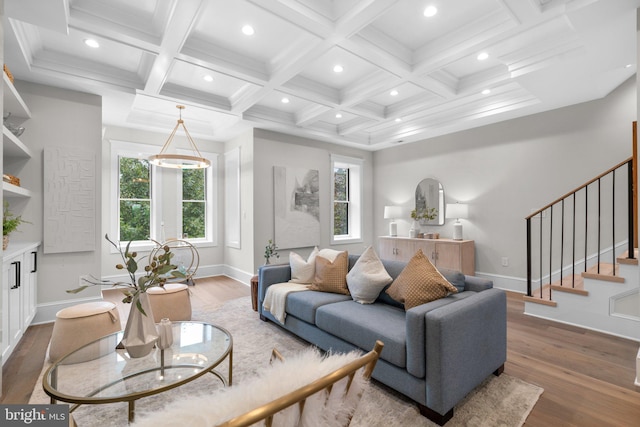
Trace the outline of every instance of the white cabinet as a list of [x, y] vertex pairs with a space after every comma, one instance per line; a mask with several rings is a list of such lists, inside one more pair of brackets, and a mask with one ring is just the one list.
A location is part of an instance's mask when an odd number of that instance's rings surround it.
[[36, 310], [37, 286], [37, 250], [40, 243], [16, 243], [12, 242], [4, 253], [2, 270], [1, 315], [0, 352], [4, 363], [10, 355], [35, 316]]
[[418, 249], [422, 249], [423, 253], [427, 256], [436, 267], [461, 271], [466, 275], [475, 275], [475, 254], [474, 241], [470, 240], [434, 239], [391, 237], [384, 236], [379, 238], [379, 255], [381, 259], [386, 259], [404, 261], [409, 261]]

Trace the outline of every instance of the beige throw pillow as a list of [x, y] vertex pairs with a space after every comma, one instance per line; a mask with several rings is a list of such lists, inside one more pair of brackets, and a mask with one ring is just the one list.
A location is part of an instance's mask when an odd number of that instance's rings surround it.
[[364, 304], [370, 304], [374, 302], [384, 287], [393, 281], [392, 277], [387, 272], [373, 247], [369, 246], [358, 259], [346, 277], [348, 288], [354, 301]]
[[289, 282], [303, 284], [310, 284], [313, 282], [315, 275], [315, 259], [318, 253], [318, 248], [315, 247], [306, 261], [298, 254], [294, 252], [290, 252], [289, 257], [291, 272], [291, 278]]
[[447, 281], [424, 254], [421, 249], [419, 249], [395, 280], [386, 292], [395, 300], [404, 304], [406, 310], [419, 305], [445, 297], [450, 293], [457, 293], [457, 288]]
[[311, 290], [349, 295], [349, 292], [346, 281], [346, 277], [348, 270], [348, 254], [345, 250], [335, 257], [333, 263], [319, 255], [316, 258], [315, 277], [313, 282], [309, 289]]
[[343, 251], [340, 251], [328, 248], [324, 248], [326, 249], [322, 249], [318, 252], [318, 256], [319, 256], [333, 263], [337, 256], [343, 253]]

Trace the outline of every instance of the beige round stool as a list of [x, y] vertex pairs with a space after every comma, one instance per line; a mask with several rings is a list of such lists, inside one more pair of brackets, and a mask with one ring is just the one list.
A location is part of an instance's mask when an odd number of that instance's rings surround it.
[[[53, 362], [62, 356], [102, 337], [121, 330], [120, 318], [115, 304], [107, 301], [97, 301], [77, 305], [65, 308], [57, 312], [49, 348], [49, 360]], [[100, 357], [114, 350], [114, 348], [100, 348], [88, 346], [75, 354], [72, 359], [68, 359], [66, 363], [79, 363]]]
[[178, 283], [168, 283], [163, 287], [151, 287], [147, 291], [155, 322], [158, 323], [163, 318], [168, 318], [172, 321], [182, 321], [191, 320], [192, 311], [188, 287], [187, 285]]

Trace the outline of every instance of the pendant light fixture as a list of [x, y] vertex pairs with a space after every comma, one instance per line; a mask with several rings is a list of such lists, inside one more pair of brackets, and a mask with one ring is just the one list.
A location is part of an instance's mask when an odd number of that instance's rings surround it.
[[[210, 161], [202, 156], [195, 143], [191, 137], [184, 124], [181, 113], [185, 106], [181, 105], [176, 105], [180, 112], [179, 118], [169, 137], [163, 146], [159, 154], [150, 156], [148, 160], [153, 164], [160, 167], [180, 169], [195, 169], [206, 168], [210, 166]], [[190, 144], [194, 155], [170, 154], [167, 151], [172, 142], [177, 130], [181, 126]]]

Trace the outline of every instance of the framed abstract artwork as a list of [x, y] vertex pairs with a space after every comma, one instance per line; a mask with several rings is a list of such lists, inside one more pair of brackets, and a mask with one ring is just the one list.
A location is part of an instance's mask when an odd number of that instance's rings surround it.
[[274, 203], [275, 241], [279, 249], [286, 249], [308, 247], [318, 245], [320, 240], [319, 191], [319, 174], [318, 170], [277, 166], [274, 166]]

